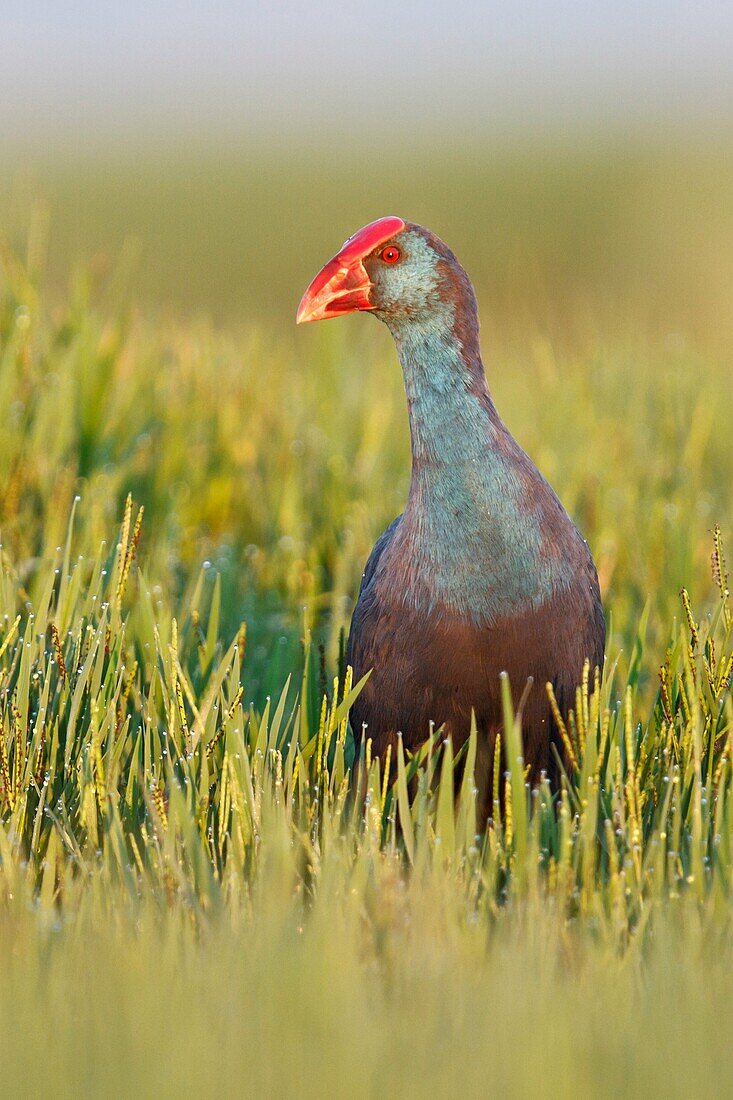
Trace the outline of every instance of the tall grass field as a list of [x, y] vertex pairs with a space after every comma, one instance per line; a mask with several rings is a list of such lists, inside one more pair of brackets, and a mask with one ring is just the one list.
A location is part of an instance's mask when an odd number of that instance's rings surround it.
[[[733, 214], [733, 176], [723, 144], [618, 143], [467, 153], [433, 164], [426, 153], [347, 165], [326, 150], [318, 161], [176, 150], [135, 164], [101, 153], [94, 163], [0, 172], [0, 1083], [5, 1096], [704, 1096], [733, 1092], [733, 607], [726, 556], [733, 562]], [[365, 745], [366, 801], [352, 796], [349, 706], [360, 689], [343, 660], [344, 639], [364, 563], [377, 536], [401, 509], [409, 478], [409, 440], [400, 373], [389, 337], [367, 316], [294, 331], [294, 310], [306, 283], [354, 228], [387, 212], [423, 221], [450, 241], [476, 280], [489, 385], [509, 427], [555, 487], [592, 547], [609, 625], [603, 680], [587, 670], [563, 733], [571, 762], [559, 793], [525, 783], [521, 727], [505, 684], [506, 770], [494, 770], [492, 821], [476, 821], [473, 774], [475, 734], [461, 751], [433, 728], [418, 756], [379, 761]]]

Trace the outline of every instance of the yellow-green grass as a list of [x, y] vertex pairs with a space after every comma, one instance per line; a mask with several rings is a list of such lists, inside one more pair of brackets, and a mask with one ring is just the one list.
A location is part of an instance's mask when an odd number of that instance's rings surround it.
[[[494, 825], [484, 834], [475, 819], [471, 737], [456, 791], [452, 747], [435, 734], [417, 761], [398, 754], [396, 784], [386, 785], [378, 761], [369, 761], [366, 806], [350, 798], [347, 766], [352, 748], [345, 716], [353, 693], [348, 677], [321, 701], [310, 659], [290, 701], [286, 687], [261, 710], [244, 705], [246, 639], [217, 644], [216, 605], [207, 606], [200, 586], [179, 605], [180, 626], [136, 566], [140, 528], [131, 507], [110, 550], [80, 555], [72, 536], [28, 613], [27, 590], [6, 557], [0, 586], [2, 697], [0, 868], [0, 938], [5, 966], [0, 1005], [5, 1086], [14, 1092], [190, 1094], [380, 1095], [384, 1092], [482, 1095], [488, 1085], [511, 1094], [686, 1094], [699, 1088], [726, 1090], [732, 1073], [722, 1037], [730, 1021], [731, 945], [733, 663], [730, 601], [719, 592], [712, 617], [701, 624], [689, 613], [671, 644], [654, 704], [643, 703], [637, 672], [652, 660], [639, 635], [629, 676], [581, 686], [567, 737], [576, 763], [556, 804], [546, 786], [533, 793], [524, 782], [520, 729], [505, 701], [507, 773], [495, 772]], [[725, 575], [715, 540], [716, 571]]]
[[[506, 248], [525, 299], [487, 277], [479, 283], [490, 384], [512, 430], [551, 480], [587, 536], [599, 566], [610, 624], [606, 678], [582, 691], [567, 736], [577, 762], [558, 800], [525, 789], [520, 734], [507, 706], [509, 775], [494, 776], [505, 803], [486, 834], [473, 815], [470, 743], [454, 790], [452, 749], [436, 734], [418, 761], [399, 759], [396, 787], [386, 787], [380, 762], [370, 761], [366, 809], [349, 798], [348, 678], [338, 676], [340, 641], [369, 548], [404, 500], [410, 459], [401, 382], [392, 349], [371, 318], [352, 319], [292, 337], [273, 316], [260, 326], [182, 318], [142, 302], [148, 271], [127, 292], [113, 279], [76, 278], [66, 293], [43, 277], [36, 229], [29, 249], [5, 248], [0, 279], [0, 791], [0, 1023], [3, 1087], [14, 1094], [52, 1089], [59, 1095], [349, 1094], [692, 1094], [730, 1090], [733, 821], [731, 806], [731, 622], [715, 524], [733, 547], [730, 348], [715, 311], [725, 292], [725, 225], [716, 239], [698, 197], [696, 218], [680, 219], [676, 244], [666, 251], [637, 202], [635, 218], [664, 255], [700, 256], [670, 277], [668, 300], [624, 274], [622, 247], [587, 272], [542, 286], [521, 249]], [[601, 199], [617, 196], [613, 174], [587, 208], [578, 239], [604, 224]], [[300, 278], [293, 257], [277, 292], [297, 299]], [[668, 201], [685, 194], [682, 176], [663, 178]], [[522, 196], [522, 160], [504, 193]], [[685, 299], [690, 308], [669, 324], [668, 303]], [[572, 241], [567, 208], [554, 248]], [[339, 243], [326, 238], [305, 272]], [[728, 194], [720, 164], [710, 192]], [[703, 179], [702, 159], [686, 176]]]

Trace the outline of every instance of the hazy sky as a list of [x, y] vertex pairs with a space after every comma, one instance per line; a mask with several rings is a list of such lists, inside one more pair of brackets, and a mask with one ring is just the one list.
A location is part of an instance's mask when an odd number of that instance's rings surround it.
[[0, 122], [4, 136], [46, 134], [62, 141], [101, 131], [116, 135], [172, 130], [204, 132], [224, 128], [317, 131], [366, 126], [385, 132], [446, 126], [501, 125], [575, 116], [645, 118], [687, 116], [713, 122], [733, 110], [733, 4], [658, 0], [484, 2], [437, 2], [293, 0], [272, 4], [216, 0], [194, 4], [184, 0], [76, 0], [2, 0], [0, 7]]

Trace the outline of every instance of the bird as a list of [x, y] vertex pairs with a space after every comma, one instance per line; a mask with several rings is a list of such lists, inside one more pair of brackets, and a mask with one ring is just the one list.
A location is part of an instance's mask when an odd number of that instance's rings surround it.
[[507, 675], [515, 706], [520, 706], [524, 764], [536, 785], [544, 774], [557, 790], [560, 762], [568, 768], [568, 750], [550, 701], [550, 684], [563, 722], [574, 703], [585, 665], [603, 671], [605, 624], [597, 572], [589, 547], [546, 479], [511, 434], [492, 400], [481, 355], [477, 301], [471, 281], [455, 255], [436, 234], [417, 224], [392, 215], [367, 224], [348, 240], [306, 288], [295, 318], [299, 324], [365, 311], [384, 322], [392, 335], [403, 374], [411, 441], [411, 473], [405, 509], [378, 538], [365, 566], [345, 651], [355, 679], [370, 674], [349, 715], [357, 746], [371, 737], [373, 754], [395, 760], [399, 737], [408, 753], [415, 753], [437, 727], [459, 748], [469, 737], [473, 715], [478, 733], [475, 772], [479, 815], [490, 817], [494, 749], [502, 729], [501, 679]]

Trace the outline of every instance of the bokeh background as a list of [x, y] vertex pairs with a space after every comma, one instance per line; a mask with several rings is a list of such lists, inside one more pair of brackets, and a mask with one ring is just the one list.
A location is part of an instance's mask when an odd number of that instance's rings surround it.
[[731, 268], [731, 136], [733, 132], [733, 11], [723, 3], [542, 3], [371, 3], [358, 11], [334, 2], [259, 4], [218, 0], [206, 6], [177, 0], [58, 4], [35, 0], [5, 12], [0, 40], [0, 114], [3, 226], [23, 235], [31, 204], [45, 202], [51, 216], [51, 272], [63, 281], [72, 262], [118, 258], [124, 246], [138, 251], [134, 293], [138, 303], [247, 321], [269, 318], [288, 335], [294, 302], [313, 267], [356, 226], [389, 210], [427, 222], [452, 242], [478, 283], [491, 324], [523, 310], [563, 320], [588, 299], [612, 309], [621, 299], [670, 329], [700, 328], [710, 335], [728, 321]]
[[362, 11], [331, 2], [262, 4], [230, 2], [49, 3], [35, 1], [4, 13], [0, 49], [0, 108], [3, 226], [23, 235], [31, 206], [42, 201], [51, 213], [51, 272], [62, 283], [70, 263], [118, 259], [125, 246], [139, 255], [134, 287], [137, 303], [248, 321], [271, 319], [288, 335], [295, 300], [312, 269], [354, 227], [391, 209], [431, 224], [455, 245], [477, 282], [492, 323], [531, 309], [540, 295], [550, 320], [589, 300], [612, 307], [631, 303], [671, 330], [700, 328], [713, 333], [730, 316], [733, 77], [733, 11], [725, 3], [557, 3], [371, 3]]
[[389, 338], [368, 316], [296, 331], [293, 312], [309, 278], [354, 229], [390, 212], [428, 224], [451, 244], [476, 282], [489, 381], [509, 426], [558, 489], [594, 548], [612, 621], [612, 648], [628, 651], [647, 600], [653, 640], [662, 651], [684, 582], [702, 597], [709, 587], [710, 530], [716, 521], [730, 534], [733, 235], [733, 9], [722, 3], [518, 3], [295, 3], [78, 3], [30, 2], [3, 13], [0, 40], [0, 234], [4, 243], [5, 339], [10, 346], [18, 317], [30, 323], [28, 364], [3, 389], [8, 422], [0, 445], [4, 542], [29, 585], [64, 534], [71, 498], [81, 494], [77, 521], [93, 541], [109, 530], [129, 489], [148, 511], [142, 554], [149, 574], [173, 599], [192, 587], [204, 562], [222, 586], [221, 636], [248, 622], [252, 695], [275, 689], [297, 661], [304, 623], [319, 630], [333, 659], [373, 539], [401, 508], [410, 459], [400, 380]]

